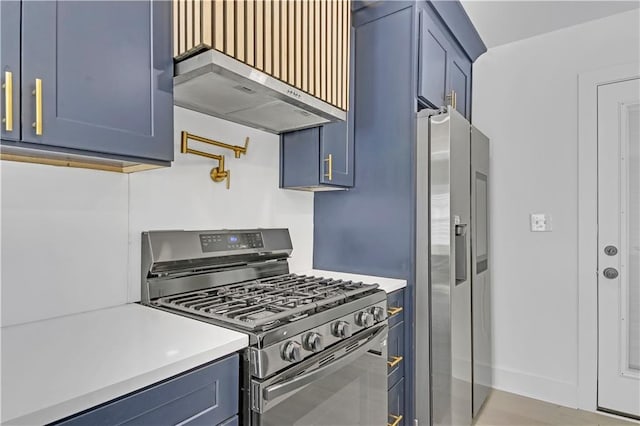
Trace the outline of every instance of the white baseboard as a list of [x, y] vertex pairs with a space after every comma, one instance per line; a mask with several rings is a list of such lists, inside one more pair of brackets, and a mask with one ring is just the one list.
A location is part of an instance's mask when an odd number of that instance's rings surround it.
[[498, 368], [494, 367], [493, 378], [493, 387], [497, 389], [552, 403], [572, 408], [578, 408], [578, 388], [577, 383], [572, 383], [559, 381], [549, 378], [512, 370]]

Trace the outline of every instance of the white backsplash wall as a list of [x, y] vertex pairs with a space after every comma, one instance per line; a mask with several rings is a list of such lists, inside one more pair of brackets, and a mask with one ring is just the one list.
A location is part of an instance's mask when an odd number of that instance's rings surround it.
[[[294, 249], [290, 263], [292, 269], [299, 270], [311, 269], [312, 261], [313, 215], [313, 193], [279, 189], [279, 136], [250, 128], [185, 109], [176, 107], [174, 114], [174, 124], [175, 160], [171, 168], [154, 170], [130, 175], [129, 292], [128, 301], [140, 301], [140, 235], [142, 231], [165, 229], [224, 229], [265, 227], [287, 227], [290, 231]], [[243, 145], [246, 136], [251, 137], [247, 153], [237, 160], [232, 151], [189, 140], [189, 146], [203, 151], [225, 155], [225, 167], [231, 170], [231, 189], [227, 190], [224, 182], [214, 183], [209, 176], [211, 169], [217, 165], [217, 161], [190, 154], [180, 154], [180, 134], [181, 130], [234, 145]]]
[[[290, 265], [297, 270], [311, 270], [313, 227], [313, 194], [279, 189], [279, 137], [274, 135], [176, 107], [174, 117], [175, 161], [171, 167], [128, 175], [109, 172], [0, 161], [1, 191], [0, 265], [1, 273], [1, 326], [7, 326], [102, 308], [140, 300], [140, 232], [153, 229], [206, 229], [272, 227], [286, 227], [290, 229], [294, 249]], [[236, 160], [232, 151], [193, 143], [194, 148], [226, 156], [226, 168], [231, 169], [231, 189], [210, 179], [209, 174], [216, 161], [179, 152], [179, 135], [182, 130], [235, 145], [243, 145], [246, 136], [250, 137], [249, 153]]]
[[1, 325], [6, 326], [127, 303], [127, 298], [128, 199], [127, 192], [128, 176], [116, 173], [2, 161], [0, 165], [2, 222], [0, 230], [1, 238], [0, 278], [2, 307]]
[[[640, 49], [640, 10], [631, 11], [493, 48], [477, 59], [473, 72], [473, 123], [491, 138], [491, 183], [490, 192], [492, 293], [494, 344], [494, 383], [497, 388], [573, 407], [577, 406], [578, 364], [578, 173], [578, 73], [639, 61]], [[546, 213], [552, 216], [553, 228], [551, 232], [532, 233], [529, 229], [529, 213]]]

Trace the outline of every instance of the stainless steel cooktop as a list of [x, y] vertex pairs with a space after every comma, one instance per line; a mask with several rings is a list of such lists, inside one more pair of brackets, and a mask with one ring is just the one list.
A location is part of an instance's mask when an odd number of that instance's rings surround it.
[[212, 319], [233, 324], [249, 330], [266, 330], [298, 320], [320, 311], [342, 303], [362, 293], [377, 289], [377, 285], [358, 282], [329, 279], [292, 274], [278, 276], [232, 284], [213, 288], [194, 291], [156, 299], [153, 304], [175, 310], [182, 311]]

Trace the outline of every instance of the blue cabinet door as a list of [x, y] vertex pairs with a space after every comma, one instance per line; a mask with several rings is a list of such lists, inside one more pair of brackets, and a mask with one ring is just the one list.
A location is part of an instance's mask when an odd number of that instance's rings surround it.
[[322, 184], [344, 186], [346, 187], [353, 186], [353, 140], [352, 133], [353, 129], [347, 121], [325, 125], [320, 128], [320, 172], [319, 179]]
[[418, 96], [421, 101], [429, 106], [437, 107], [445, 105], [448, 92], [448, 69], [450, 62], [449, 53], [450, 47], [450, 43], [446, 35], [446, 31], [438, 21], [436, 17], [426, 9], [420, 10], [420, 18], [419, 65]]
[[470, 118], [471, 73], [471, 62], [462, 52], [458, 46], [452, 46], [449, 56], [450, 60], [448, 68], [449, 72], [449, 91], [455, 92], [456, 106], [456, 110], [468, 119]]
[[389, 417], [388, 424], [397, 424], [395, 425], [400, 426], [410, 423], [405, 421], [404, 388], [404, 379], [401, 379], [399, 382], [389, 389], [388, 394], [388, 409]]
[[[0, 114], [2, 118], [0, 135], [2, 139], [18, 141], [20, 137], [20, 49], [20, 38], [21, 6], [20, 1], [1, 1], [0, 6], [0, 27], [1, 31], [0, 38], [0, 61], [2, 88]], [[9, 111], [6, 106], [10, 107]]]
[[[22, 5], [22, 141], [100, 153], [168, 161], [173, 160], [173, 106], [172, 89], [173, 64], [171, 48], [171, 2], [146, 0], [118, 1], [25, 1]], [[33, 93], [36, 88], [36, 78], [42, 81], [42, 106], [38, 105]], [[42, 135], [37, 135], [34, 126], [38, 108], [42, 114]]]
[[434, 107], [441, 107], [452, 103], [452, 92], [455, 92], [456, 110], [466, 117], [470, 118], [471, 106], [471, 61], [465, 54], [455, 38], [436, 14], [428, 5], [420, 13], [420, 38], [419, 61], [418, 97], [423, 106]]
[[406, 361], [405, 356], [405, 341], [404, 337], [405, 333], [405, 323], [401, 322], [390, 328], [388, 338], [388, 354], [389, 358], [388, 369], [388, 387], [391, 388], [401, 379], [405, 377], [405, 365]]
[[233, 425], [233, 419], [238, 414], [239, 386], [239, 356], [235, 354], [222, 360], [209, 364], [110, 402], [54, 423], [55, 425], [76, 426], [150, 425], [173, 425], [177, 424], [193, 426], [208, 425]]
[[282, 134], [280, 138], [280, 187], [284, 188], [301, 189], [317, 186], [319, 182], [318, 176], [322, 169], [319, 167], [320, 149], [319, 145], [320, 137], [320, 126], [315, 128], [300, 130]]

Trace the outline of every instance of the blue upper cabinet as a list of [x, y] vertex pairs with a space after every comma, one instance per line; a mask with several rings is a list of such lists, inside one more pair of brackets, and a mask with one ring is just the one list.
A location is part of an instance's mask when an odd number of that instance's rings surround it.
[[430, 15], [426, 10], [422, 10], [420, 14], [419, 68], [418, 90], [418, 94], [421, 101], [432, 106], [436, 106], [445, 105], [446, 97], [449, 91], [448, 76], [451, 49], [449, 40], [446, 35], [446, 30], [436, 21], [437, 17]]
[[2, 139], [12, 140], [16, 141], [20, 139], [20, 40], [21, 5], [18, 1], [1, 1], [0, 6], [0, 27], [2, 32], [0, 39], [0, 65], [2, 74], [0, 78], [2, 82], [2, 100], [0, 109], [2, 118], [0, 135]]
[[353, 172], [354, 162], [353, 126], [346, 122], [340, 122], [328, 125], [286, 133], [281, 135], [280, 187], [290, 189], [307, 190], [311, 191], [322, 190], [339, 190], [354, 186], [354, 176]]
[[[164, 164], [173, 160], [173, 64], [171, 44], [171, 2], [146, 0], [124, 1], [41, 1], [7, 2], [21, 8], [21, 85], [14, 89], [21, 92], [21, 110], [13, 113], [21, 118], [21, 137], [18, 146], [98, 157]], [[10, 34], [5, 28], [4, 1], [2, 35], [4, 68], [5, 35]]]
[[[354, 77], [356, 72], [353, 59], [351, 60], [350, 71], [349, 110], [347, 114], [347, 121], [333, 123], [314, 128], [285, 133], [281, 135], [280, 156], [280, 187], [290, 189], [309, 190], [313, 191], [340, 190], [354, 186], [354, 98], [355, 88]], [[351, 43], [351, 59], [354, 55], [355, 37], [352, 32]]]
[[419, 53], [418, 98], [422, 105], [428, 107], [438, 107], [448, 105], [454, 105], [459, 112], [466, 117], [470, 118], [471, 74], [471, 61], [454, 36], [444, 24], [437, 13], [429, 6], [425, 5], [420, 12], [419, 39]]

